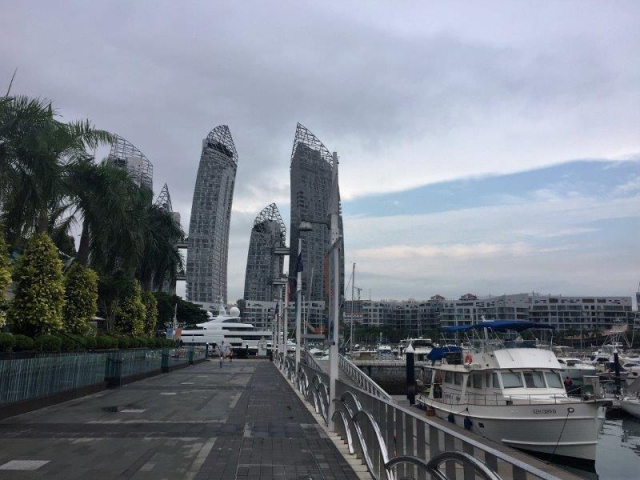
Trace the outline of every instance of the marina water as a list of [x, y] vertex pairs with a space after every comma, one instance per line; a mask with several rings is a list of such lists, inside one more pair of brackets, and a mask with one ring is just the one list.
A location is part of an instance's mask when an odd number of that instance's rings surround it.
[[623, 417], [625, 418], [609, 419], [605, 422], [599, 438], [595, 468], [596, 472], [587, 472], [583, 470], [571, 469], [564, 465], [559, 466], [586, 479], [603, 480], [636, 480], [640, 478], [640, 421], [631, 417]]

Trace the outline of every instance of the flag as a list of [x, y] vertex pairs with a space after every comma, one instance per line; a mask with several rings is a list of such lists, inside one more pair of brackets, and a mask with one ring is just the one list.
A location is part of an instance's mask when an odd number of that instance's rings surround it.
[[274, 318], [276, 318], [278, 316], [279, 312], [279, 302], [276, 302], [274, 313]]
[[303, 271], [304, 270], [303, 268], [302, 253], [300, 252], [297, 257], [296, 265], [296, 269], [295, 270], [296, 274]]

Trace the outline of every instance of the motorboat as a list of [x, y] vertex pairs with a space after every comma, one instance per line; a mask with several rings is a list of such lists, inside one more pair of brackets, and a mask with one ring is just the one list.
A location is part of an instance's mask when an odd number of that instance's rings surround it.
[[561, 373], [564, 379], [568, 376], [571, 380], [574, 387], [581, 387], [583, 384], [583, 378], [585, 375], [590, 376], [596, 375], [597, 371], [595, 366], [590, 364], [584, 363], [581, 359], [574, 357], [557, 357], [558, 362], [562, 367]]
[[263, 339], [271, 341], [273, 335], [272, 331], [255, 328], [252, 324], [243, 322], [240, 316], [240, 310], [236, 307], [230, 307], [228, 314], [224, 306], [220, 306], [217, 316], [209, 321], [197, 324], [195, 328], [177, 329], [175, 335], [176, 339], [187, 345], [203, 345], [208, 344], [214, 348], [218, 346], [224, 341], [226, 345], [230, 345], [232, 349], [237, 350], [248, 349], [251, 354], [257, 353], [259, 341]]
[[393, 360], [394, 358], [393, 350], [392, 350], [391, 346], [383, 344], [379, 344], [376, 350], [378, 360]]
[[524, 341], [516, 342], [503, 340], [495, 333], [500, 332], [512, 333], [536, 329], [553, 329], [550, 325], [514, 320], [495, 320], [472, 325], [446, 327], [443, 332], [467, 334], [478, 338], [462, 351], [463, 360], [448, 362], [443, 348], [434, 348], [427, 358], [433, 362], [431, 384], [428, 394], [418, 396], [417, 402], [439, 417], [462, 426], [482, 436], [528, 452], [560, 462], [564, 461], [590, 468], [595, 464], [598, 433], [605, 420], [605, 408], [610, 402], [594, 398], [569, 398], [563, 384], [562, 367], [552, 350], [536, 348], [533, 342]]

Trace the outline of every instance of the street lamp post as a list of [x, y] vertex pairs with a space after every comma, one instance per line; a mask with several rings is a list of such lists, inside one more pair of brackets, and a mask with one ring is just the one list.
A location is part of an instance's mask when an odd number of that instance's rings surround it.
[[299, 226], [298, 247], [298, 255], [296, 263], [296, 340], [295, 363], [295, 368], [296, 376], [299, 369], [299, 366], [301, 354], [301, 334], [302, 312], [302, 272], [303, 268], [302, 263], [302, 240], [301, 233], [313, 230], [311, 222], [302, 221]]
[[335, 412], [336, 388], [336, 384], [339, 372], [338, 366], [339, 358], [338, 354], [339, 338], [339, 320], [340, 298], [339, 294], [340, 290], [339, 259], [340, 240], [339, 223], [339, 205], [340, 201], [339, 197], [338, 176], [338, 157], [336, 152], [333, 152], [333, 169], [332, 188], [329, 208], [330, 222], [331, 268], [333, 289], [331, 299], [330, 323], [332, 336], [330, 343], [329, 359], [330, 365], [329, 371], [330, 383], [329, 387], [330, 393], [328, 418], [329, 422], [328, 426], [331, 431], [336, 431], [333, 417]]

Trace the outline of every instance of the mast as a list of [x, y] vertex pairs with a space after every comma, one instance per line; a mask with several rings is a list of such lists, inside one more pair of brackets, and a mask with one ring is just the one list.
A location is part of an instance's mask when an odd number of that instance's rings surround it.
[[351, 314], [350, 337], [350, 349], [353, 350], [354, 340], [353, 341], [354, 321], [354, 311], [355, 307], [354, 303], [355, 283], [355, 270], [356, 264], [354, 261], [352, 269], [352, 283], [351, 310]]

